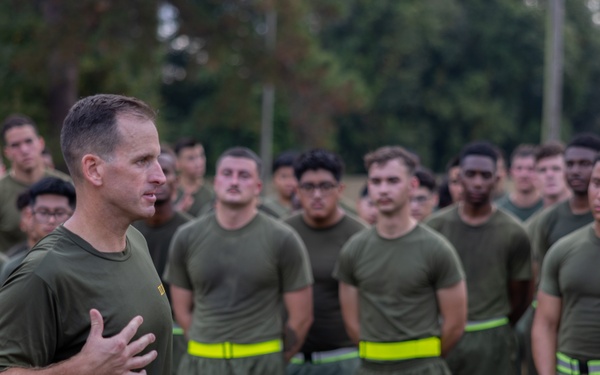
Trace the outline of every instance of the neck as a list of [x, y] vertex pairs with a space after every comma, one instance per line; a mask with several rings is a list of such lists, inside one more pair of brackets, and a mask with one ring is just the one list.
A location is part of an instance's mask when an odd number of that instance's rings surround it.
[[386, 215], [379, 213], [375, 227], [379, 235], [384, 238], [389, 239], [398, 238], [408, 233], [417, 226], [417, 221], [411, 217], [408, 210], [407, 207], [391, 215]]
[[565, 190], [561, 193], [556, 195], [548, 196], [543, 197], [544, 203], [544, 208], [548, 207], [555, 204], [559, 202], [561, 202], [571, 197], [571, 193], [569, 190]]
[[39, 180], [43, 177], [45, 170], [44, 164], [40, 164], [40, 165], [31, 170], [27, 170], [11, 169], [9, 173], [11, 177], [15, 180], [19, 182], [27, 185], [31, 185]]
[[183, 189], [184, 191], [189, 193], [193, 193], [197, 191], [202, 187], [203, 183], [203, 177], [201, 177], [181, 175], [179, 179], [179, 184]]
[[515, 191], [510, 194], [510, 199], [515, 206], [523, 208], [530, 207], [536, 204], [541, 198], [540, 194], [537, 189], [533, 189], [529, 191]]
[[[64, 224], [65, 228], [76, 234], [89, 243], [92, 247], [101, 252], [111, 253], [124, 251], [126, 245], [126, 232], [132, 221], [128, 218], [114, 213], [106, 203], [102, 202], [95, 204], [90, 200], [82, 200], [77, 202], [77, 206], [73, 215]], [[77, 196], [85, 196], [86, 191], [82, 191], [76, 190]]]
[[249, 223], [258, 213], [257, 209], [253, 201], [251, 204], [242, 206], [229, 206], [217, 201], [215, 208], [216, 219], [220, 226], [228, 230], [235, 230], [241, 228]]
[[479, 205], [474, 205], [464, 201], [459, 203], [458, 207], [458, 211], [461, 218], [464, 222], [470, 225], [480, 225], [486, 222], [496, 210], [495, 206], [489, 201], [483, 204]]
[[594, 221], [593, 228], [596, 236], [600, 238], [600, 222], [598, 221]]
[[282, 195], [278, 195], [278, 202], [283, 206], [287, 208], [291, 209], [293, 205], [292, 202], [291, 196], [289, 197]]
[[584, 195], [580, 194], [573, 194], [569, 201], [570, 208], [573, 214], [584, 214], [590, 211], [589, 203], [587, 194]]
[[163, 202], [155, 202], [155, 214], [151, 217], [145, 220], [146, 224], [151, 227], [157, 227], [162, 225], [172, 219], [175, 214], [175, 210], [171, 201], [165, 201]]
[[328, 217], [321, 220], [316, 220], [308, 215], [306, 211], [303, 211], [303, 219], [308, 226], [314, 228], [322, 229], [323, 228], [328, 228], [336, 224], [341, 221], [345, 214], [343, 210], [338, 206], [333, 214]]

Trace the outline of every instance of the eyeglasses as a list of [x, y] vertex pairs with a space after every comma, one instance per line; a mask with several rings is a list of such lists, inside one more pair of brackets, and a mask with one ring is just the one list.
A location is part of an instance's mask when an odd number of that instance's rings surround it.
[[338, 187], [338, 184], [336, 184], [329, 182], [324, 182], [322, 183], [317, 184], [307, 183], [303, 183], [299, 185], [300, 190], [308, 194], [313, 194], [317, 189], [323, 194], [327, 194], [331, 193], [334, 189]]
[[422, 204], [426, 203], [429, 199], [429, 198], [430, 197], [421, 195], [419, 196], [415, 196], [410, 198], [410, 202], [418, 204]]
[[40, 211], [33, 211], [33, 215], [35, 216], [38, 221], [45, 223], [50, 222], [51, 217], [54, 217], [55, 221], [58, 222], [62, 222], [69, 218], [71, 216], [71, 212], [65, 211], [56, 211], [54, 212], [42, 210]]

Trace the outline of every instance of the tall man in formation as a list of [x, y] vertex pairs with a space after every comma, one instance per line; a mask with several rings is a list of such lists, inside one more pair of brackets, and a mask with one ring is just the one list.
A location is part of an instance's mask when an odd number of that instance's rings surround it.
[[497, 179], [496, 173], [497, 155], [492, 146], [485, 142], [477, 142], [466, 146], [461, 152], [459, 177], [464, 189], [462, 202], [429, 218], [427, 224], [447, 238], [455, 246], [465, 269], [468, 293], [468, 323], [463, 337], [446, 359], [453, 374], [458, 375], [484, 374], [489, 375], [507, 375], [515, 373], [515, 337], [509, 323], [515, 323], [527, 307], [530, 276], [530, 245], [526, 232], [513, 216], [498, 209], [492, 203], [494, 187]]
[[375, 226], [352, 237], [342, 250], [334, 275], [340, 282], [340, 297], [344, 321], [350, 338], [358, 345], [362, 362], [356, 374], [363, 375], [375, 375], [388, 374], [401, 375], [450, 374], [443, 359], [460, 338], [464, 328], [466, 317], [466, 293], [462, 268], [455, 250], [447, 240], [427, 227], [419, 224], [410, 215], [409, 201], [411, 192], [419, 185], [414, 175], [416, 163], [412, 155], [402, 148], [397, 146], [380, 148], [364, 157], [368, 173], [369, 194], [378, 208], [378, 218]]
[[352, 235], [365, 228], [363, 223], [345, 212], [338, 204], [344, 187], [341, 181], [343, 169], [343, 163], [339, 156], [329, 151], [318, 149], [314, 149], [301, 154], [294, 163], [294, 173], [299, 183], [298, 196], [303, 211], [285, 221], [298, 232], [308, 251], [315, 282], [313, 288], [314, 321], [308, 333], [306, 340], [299, 353], [294, 356], [288, 368], [288, 374], [309, 375], [325, 375], [329, 374], [350, 375], [354, 373], [359, 363], [357, 348], [347, 335], [342, 318], [338, 294], [338, 282], [331, 276], [341, 248]]
[[[212, 374], [285, 374], [285, 364], [300, 348], [312, 321], [312, 276], [309, 259], [302, 241], [290, 227], [257, 211], [256, 202], [262, 187], [260, 178], [261, 162], [255, 152], [240, 147], [226, 150], [217, 161], [215, 183], [216, 204], [214, 211], [181, 227], [173, 238], [165, 278], [170, 283], [173, 308], [176, 319], [189, 338], [188, 352], [183, 358], [179, 367], [179, 375]], [[284, 328], [282, 306], [287, 310], [287, 321]]]

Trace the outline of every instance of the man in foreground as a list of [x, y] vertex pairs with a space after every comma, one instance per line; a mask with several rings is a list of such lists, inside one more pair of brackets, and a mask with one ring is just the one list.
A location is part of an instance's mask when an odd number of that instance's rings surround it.
[[172, 321], [168, 301], [159, 277], [154, 269], [145, 241], [141, 234], [129, 226], [133, 221], [154, 215], [155, 190], [166, 181], [157, 160], [160, 149], [153, 110], [140, 100], [114, 95], [97, 95], [82, 99], [73, 106], [64, 122], [61, 134], [62, 152], [74, 182], [77, 195], [77, 206], [71, 218], [37, 244], [0, 290], [0, 371], [7, 375], [26, 374], [38, 375], [125, 374], [137, 371], [143, 374], [163, 375], [170, 373]]

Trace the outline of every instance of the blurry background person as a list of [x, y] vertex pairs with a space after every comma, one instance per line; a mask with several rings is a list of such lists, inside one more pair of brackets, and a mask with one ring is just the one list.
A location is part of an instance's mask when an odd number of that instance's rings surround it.
[[274, 191], [271, 196], [262, 199], [262, 204], [279, 218], [283, 218], [288, 216], [298, 209], [298, 203], [295, 197], [298, 183], [294, 174], [293, 163], [298, 153], [291, 151], [286, 151], [277, 156], [273, 162], [272, 171], [272, 180]]
[[423, 167], [418, 167], [415, 171], [415, 176], [419, 182], [419, 186], [410, 192], [410, 215], [419, 222], [420, 222], [427, 218], [433, 211], [438, 204], [438, 192], [435, 177], [431, 171]]
[[214, 191], [209, 185], [205, 183], [206, 161], [205, 152], [201, 143], [192, 138], [182, 138], [175, 143], [174, 150], [177, 158], [178, 180], [179, 187], [176, 202], [176, 206], [178, 210], [182, 210], [195, 217], [205, 213], [211, 208], [214, 201]]
[[511, 156], [510, 175], [513, 185], [512, 191], [495, 201], [497, 206], [513, 214], [522, 221], [525, 221], [543, 207], [543, 201], [537, 185], [537, 176], [535, 170], [535, 162], [536, 146], [528, 144], [520, 144], [513, 152]]
[[75, 208], [76, 202], [76, 198], [74, 186], [71, 183], [55, 177], [46, 177], [31, 186], [27, 192], [23, 193], [29, 206], [22, 210], [23, 214], [28, 217], [24, 222], [24, 231], [27, 237], [26, 241], [22, 247], [25, 251], [21, 251], [12, 256], [4, 266], [0, 274], [0, 286], [21, 263], [26, 256], [28, 252], [38, 241], [51, 232], [70, 217]]
[[375, 224], [377, 220], [377, 210], [376, 206], [372, 200], [369, 196], [368, 191], [368, 186], [366, 183], [361, 190], [356, 205], [356, 210], [359, 217], [367, 223], [371, 225]]

